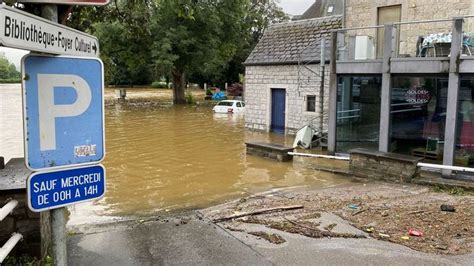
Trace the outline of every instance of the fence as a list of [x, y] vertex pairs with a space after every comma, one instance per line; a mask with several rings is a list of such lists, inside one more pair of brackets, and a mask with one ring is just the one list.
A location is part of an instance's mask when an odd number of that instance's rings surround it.
[[[448, 57], [450, 53], [453, 22], [456, 18], [451, 19], [444, 19], [413, 21], [399, 22], [393, 23], [394, 30], [393, 43], [394, 52], [391, 58], [430, 57]], [[351, 60], [379, 60], [383, 59], [384, 33], [386, 25], [370, 26], [338, 29], [338, 42], [337, 59], [342, 61]], [[461, 52], [461, 56], [474, 56], [474, 16], [463, 16], [463, 46]]]
[[[0, 262], [1, 264], [4, 260], [17, 244], [23, 237], [21, 234], [17, 233], [13, 233], [12, 235], [6, 243], [0, 249]], [[0, 210], [0, 222], [4, 220], [18, 205], [18, 201], [14, 200], [9, 200]]]

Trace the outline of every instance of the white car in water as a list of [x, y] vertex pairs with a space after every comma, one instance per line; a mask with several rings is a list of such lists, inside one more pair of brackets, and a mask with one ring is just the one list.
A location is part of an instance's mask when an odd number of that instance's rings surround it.
[[218, 102], [216, 106], [213, 107], [213, 111], [216, 113], [243, 113], [245, 110], [245, 104], [243, 101], [237, 100], [224, 100], [219, 102]]

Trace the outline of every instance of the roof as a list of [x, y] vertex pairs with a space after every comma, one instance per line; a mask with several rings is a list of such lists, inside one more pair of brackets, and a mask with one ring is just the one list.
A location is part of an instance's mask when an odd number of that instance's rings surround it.
[[322, 6], [322, 2], [320, 1], [314, 1], [316, 2], [312, 4], [298, 19], [306, 19], [322, 17], [321, 10]]
[[326, 36], [326, 54], [328, 59], [330, 52], [330, 34], [333, 29], [341, 28], [342, 22], [342, 16], [332, 16], [321, 18], [293, 21], [271, 25], [265, 32], [259, 42], [244, 63], [246, 65], [261, 65], [296, 64], [300, 61], [305, 62], [320, 61], [320, 47], [319, 39]]
[[340, 15], [342, 14], [343, 6], [343, 1], [341, 0], [317, 0], [300, 16], [294, 19], [307, 19], [323, 17], [333, 15]]

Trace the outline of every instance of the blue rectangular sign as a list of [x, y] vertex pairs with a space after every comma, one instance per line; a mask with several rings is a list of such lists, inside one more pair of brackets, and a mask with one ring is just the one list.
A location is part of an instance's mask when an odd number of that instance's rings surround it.
[[28, 55], [23, 58], [22, 66], [23, 84], [25, 146], [25, 158], [26, 166], [33, 171], [69, 167], [100, 162], [105, 157], [104, 132], [103, 76], [103, 65], [100, 59], [92, 58], [67, 57], [59, 56], [55, 57], [35, 55]]
[[29, 207], [32, 211], [37, 212], [48, 210], [100, 198], [105, 194], [106, 186], [105, 179], [105, 168], [101, 165], [90, 166], [71, 169], [34, 173], [30, 175], [27, 182], [28, 202]]

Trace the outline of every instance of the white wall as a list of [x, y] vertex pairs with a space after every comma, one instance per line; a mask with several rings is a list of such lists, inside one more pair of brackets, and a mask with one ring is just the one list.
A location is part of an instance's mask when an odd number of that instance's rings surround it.
[[[318, 101], [319, 97], [320, 77], [303, 68], [298, 76], [298, 65], [280, 65], [276, 66], [250, 66], [246, 67], [245, 98], [246, 105], [245, 124], [247, 128], [256, 130], [269, 131], [271, 124], [271, 88], [280, 88], [286, 90], [286, 132], [289, 134], [294, 134], [296, 130], [311, 122], [316, 129], [319, 124], [319, 105]], [[316, 95], [316, 112], [306, 112], [306, 95]], [[327, 65], [326, 70], [324, 101], [325, 110], [327, 110], [328, 95], [329, 67]], [[309, 68], [318, 73], [320, 72], [320, 65], [310, 65]], [[324, 128], [327, 129], [327, 112], [322, 112], [325, 113]], [[305, 80], [305, 83], [301, 82], [302, 86], [298, 86], [298, 77]]]

